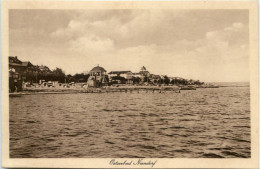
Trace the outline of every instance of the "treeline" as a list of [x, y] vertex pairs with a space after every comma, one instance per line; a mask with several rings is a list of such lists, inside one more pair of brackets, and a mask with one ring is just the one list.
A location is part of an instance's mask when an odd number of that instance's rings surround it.
[[167, 76], [163, 76], [163, 78], [158, 79], [160, 80], [156, 80], [153, 82], [161, 84], [165, 84], [170, 85], [168, 84], [177, 85], [201, 85], [205, 83], [203, 82], [198, 81], [200, 80], [195, 80], [189, 79], [191, 80], [180, 78], [170, 78]]
[[66, 75], [64, 72], [61, 68], [57, 68], [53, 70], [46, 69], [44, 70], [40, 70], [36, 65], [35, 67], [28, 69], [27, 70], [24, 74], [25, 77], [27, 82], [37, 83], [41, 80], [50, 81], [57, 81], [60, 83], [80, 82], [87, 82], [89, 75], [86, 75], [82, 73], [80, 74], [70, 75], [72, 74]]
[[42, 70], [35, 68], [33, 70], [28, 69], [24, 74], [26, 78], [26, 81], [29, 82], [33, 83], [37, 83], [41, 80], [50, 81], [58, 81], [60, 83], [64, 83], [66, 80], [66, 76], [64, 72], [61, 68], [57, 68], [51, 71], [52, 70]]
[[[145, 76], [141, 78], [139, 77], [132, 77], [133, 84], [143, 84], [145, 83], [157, 85], [161, 85], [163, 84], [168, 85], [172, 84], [173, 85], [201, 85], [205, 83], [198, 80], [194, 80], [190, 79], [191, 80], [179, 78], [170, 78], [167, 76], [163, 76], [159, 78], [154, 78], [146, 76]], [[128, 80], [123, 77], [119, 76], [116, 76], [111, 78], [111, 83], [114, 84], [120, 84], [118, 83], [124, 84], [128, 82]]]
[[67, 75], [67, 81], [68, 83], [73, 82], [77, 82], [78, 83], [83, 82], [87, 82], [89, 77], [89, 74], [85, 74], [81, 73], [81, 74], [76, 73], [75, 75], [70, 75], [72, 74]]

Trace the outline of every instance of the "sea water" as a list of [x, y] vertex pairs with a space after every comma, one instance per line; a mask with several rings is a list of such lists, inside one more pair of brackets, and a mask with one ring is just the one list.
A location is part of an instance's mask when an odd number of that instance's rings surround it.
[[250, 158], [250, 90], [249, 86], [229, 87], [199, 89], [190, 91], [182, 91], [178, 93], [167, 91], [164, 93], [153, 92], [113, 93], [50, 94], [23, 95], [22, 97], [16, 97], [10, 98], [10, 158], [69, 158], [73, 157], [84, 158], [202, 158]]

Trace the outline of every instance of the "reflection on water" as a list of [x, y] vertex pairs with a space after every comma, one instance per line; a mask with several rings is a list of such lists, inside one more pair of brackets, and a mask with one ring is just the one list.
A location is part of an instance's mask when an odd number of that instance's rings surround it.
[[203, 157], [208, 158], [234, 157], [245, 158], [250, 157], [250, 104], [249, 87], [224, 87], [226, 88], [208, 89], [198, 89], [195, 91], [183, 91], [180, 93], [174, 93], [169, 91], [165, 93], [123, 93], [89, 94], [58, 94], [36, 95], [25, 95], [21, 97], [10, 98], [10, 158], [39, 158], [81, 157], [112, 158], [110, 157], [133, 158], [145, 157], [150, 158], [199, 158]]

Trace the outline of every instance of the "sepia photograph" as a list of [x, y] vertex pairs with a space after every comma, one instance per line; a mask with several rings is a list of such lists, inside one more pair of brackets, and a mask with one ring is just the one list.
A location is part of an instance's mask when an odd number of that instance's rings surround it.
[[8, 159], [78, 159], [107, 159], [106, 165], [113, 167], [156, 167], [161, 159], [251, 159], [253, 150], [256, 143], [252, 144], [252, 140], [258, 125], [252, 117], [258, 117], [258, 97], [252, 100], [252, 96], [258, 96], [258, 87], [255, 87], [257, 74], [252, 74], [258, 67], [258, 63], [252, 65], [252, 59], [258, 60], [252, 53], [250, 8], [196, 8], [190, 9], [174, 8], [136, 7], [126, 8], [118, 2], [114, 2], [114, 6], [119, 3], [120, 8], [98, 8], [94, 5], [87, 8], [54, 8], [48, 9], [40, 8], [15, 8], [7, 10], [8, 48], [3, 63], [7, 69], [4, 77], [7, 84], [5, 88], [8, 100], [3, 106], [8, 105], [6, 126], [7, 126]]

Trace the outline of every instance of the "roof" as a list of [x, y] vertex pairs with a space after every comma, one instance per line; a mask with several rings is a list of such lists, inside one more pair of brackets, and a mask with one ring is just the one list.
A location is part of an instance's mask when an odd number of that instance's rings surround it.
[[23, 62], [21, 61], [16, 57], [18, 56], [9, 56], [9, 63], [12, 62], [10, 63], [15, 63], [20, 64]]
[[22, 67], [26, 67], [24, 65], [16, 63], [9, 63], [9, 66], [15, 66]]
[[93, 68], [90, 72], [106, 72], [106, 71], [103, 67], [97, 66]]
[[162, 76], [158, 75], [152, 75], [153, 78], [160, 78]]
[[120, 74], [133, 73], [129, 70], [127, 71], [112, 71], [107, 74]]
[[141, 74], [149, 74], [149, 71], [145, 70], [138, 72]]
[[146, 68], [143, 66], [141, 69], [141, 71], [146, 71]]
[[28, 61], [26, 62], [22, 62], [22, 65], [27, 67], [28, 66], [34, 66]]
[[148, 72], [147, 69], [143, 66], [140, 71], [139, 73], [142, 74], [149, 74], [149, 70]]
[[37, 67], [40, 69], [50, 69], [46, 66], [42, 65]]

